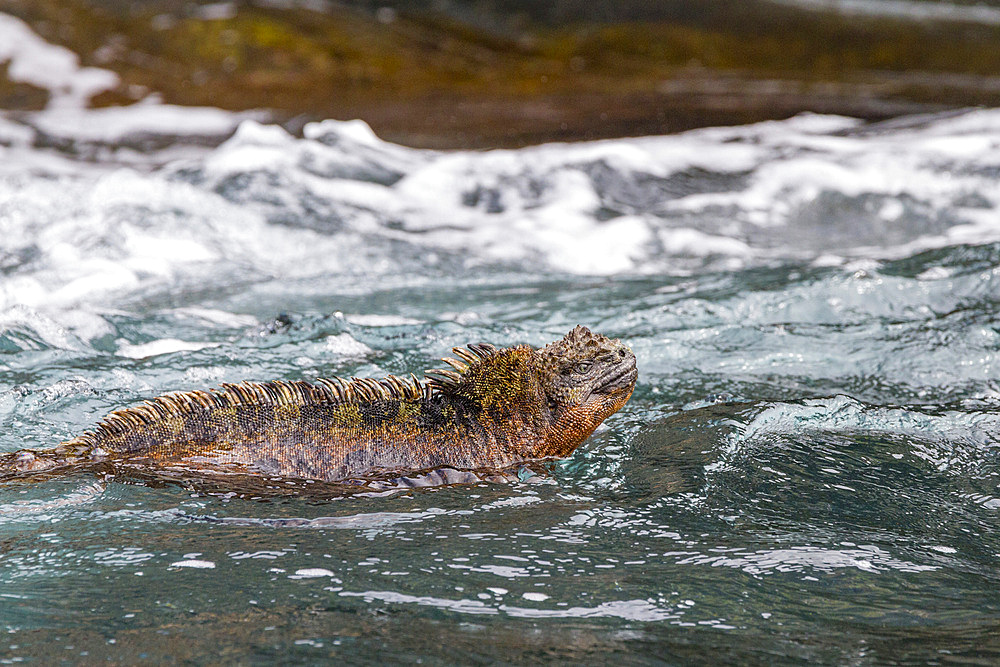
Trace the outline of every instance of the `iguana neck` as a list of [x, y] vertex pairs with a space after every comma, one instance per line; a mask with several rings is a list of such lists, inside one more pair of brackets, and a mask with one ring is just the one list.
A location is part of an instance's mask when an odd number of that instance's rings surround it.
[[546, 396], [535, 368], [536, 351], [528, 345], [494, 350], [486, 359], [446, 376], [433, 378], [432, 382], [443, 402], [460, 406], [475, 414], [473, 428], [485, 434], [493, 434], [498, 446], [508, 448], [513, 456], [521, 458], [535, 458], [546, 455], [546, 435], [552, 429], [553, 421]]

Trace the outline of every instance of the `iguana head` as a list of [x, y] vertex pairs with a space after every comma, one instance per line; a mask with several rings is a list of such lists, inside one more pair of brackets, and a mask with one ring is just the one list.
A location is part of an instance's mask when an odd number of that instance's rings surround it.
[[563, 338], [537, 350], [535, 362], [541, 386], [548, 401], [551, 423], [546, 439], [546, 454], [563, 456], [568, 454], [586, 439], [603, 420], [620, 409], [630, 397], [637, 379], [636, 358], [632, 351], [619, 340], [596, 334], [582, 326], [577, 326]]

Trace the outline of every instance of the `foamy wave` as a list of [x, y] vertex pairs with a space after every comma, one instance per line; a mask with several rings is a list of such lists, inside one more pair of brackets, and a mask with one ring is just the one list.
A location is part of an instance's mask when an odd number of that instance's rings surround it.
[[721, 458], [706, 467], [706, 471], [716, 472], [738, 467], [740, 461], [760, 448], [792, 438], [822, 435], [874, 436], [885, 440], [887, 450], [896, 459], [911, 457], [921, 460], [940, 471], [961, 476], [974, 474], [982, 468], [984, 458], [1000, 447], [1000, 416], [992, 412], [969, 412], [949, 411], [936, 414], [907, 409], [870, 406], [845, 396], [806, 400], [799, 403], [776, 403], [764, 406], [745, 424], [738, 426], [729, 437]]
[[861, 545], [851, 549], [832, 549], [810, 546], [802, 546], [745, 553], [731, 552], [724, 555], [695, 555], [678, 560], [678, 564], [692, 564], [739, 569], [756, 576], [773, 572], [798, 572], [807, 571], [830, 572], [840, 569], [853, 568], [868, 572], [896, 571], [907, 572], [923, 572], [937, 570], [938, 566], [922, 565], [895, 558], [884, 550], [874, 545]]
[[[993, 186], [1000, 169], [1000, 109], [870, 127], [849, 119], [813, 115], [743, 127], [706, 129], [673, 136], [537, 146], [520, 150], [445, 153], [405, 148], [379, 140], [364, 123], [329, 121], [308, 125], [300, 139], [278, 127], [244, 120], [233, 136], [215, 148], [200, 147], [162, 166], [163, 152], [141, 164], [119, 159], [80, 161], [71, 153], [35, 146], [32, 132], [61, 132], [71, 141], [114, 143], [145, 132], [227, 133], [239, 119], [225, 112], [145, 104], [122, 109], [41, 113], [25, 123], [8, 119], [0, 127], [0, 220], [0, 309], [21, 305], [36, 309], [100, 309], [170, 286], [365, 276], [380, 280], [412, 281], [429, 272], [465, 273], [495, 264], [533, 273], [560, 272], [585, 275], [731, 270], [779, 261], [812, 261], [818, 266], [881, 261], [936, 247], [1000, 241], [1000, 192]], [[55, 122], [81, 113], [106, 120], [91, 126]]]
[[7, 77], [14, 81], [29, 83], [48, 90], [50, 94], [49, 109], [82, 108], [93, 95], [118, 85], [119, 77], [112, 71], [91, 67], [80, 67], [78, 56], [66, 48], [50, 44], [34, 33], [26, 23], [15, 17], [0, 13], [0, 63], [8, 62]]
[[1000, 415], [988, 413], [948, 412], [941, 414], [928, 414], [900, 408], [870, 407], [845, 395], [833, 398], [807, 400], [798, 405], [780, 403], [765, 408], [745, 427], [740, 436], [741, 441], [749, 441], [774, 435], [808, 432], [848, 432], [908, 436], [923, 439], [937, 439], [955, 443], [964, 443], [975, 446], [1000, 446]]
[[163, 339], [141, 344], [131, 344], [124, 341], [119, 342], [118, 354], [125, 357], [136, 359], [143, 359], [155, 356], [182, 351], [195, 351], [216, 346], [216, 343], [182, 341], [177, 339]]
[[25, 116], [25, 121], [32, 127], [50, 136], [62, 138], [75, 142], [93, 142], [107, 144], [121, 144], [161, 137], [176, 141], [194, 137], [225, 137], [233, 133], [241, 122], [249, 118], [265, 116], [261, 112], [235, 113], [211, 107], [183, 107], [158, 103], [155, 99], [148, 99], [130, 106], [89, 109], [75, 107], [51, 109]]
[[971, 4], [936, 1], [932, 2], [908, 0], [770, 0], [774, 3], [821, 11], [831, 11], [851, 15], [901, 18], [920, 21], [954, 21], [978, 23], [989, 25], [1000, 25], [1000, 8], [988, 6], [979, 3]]

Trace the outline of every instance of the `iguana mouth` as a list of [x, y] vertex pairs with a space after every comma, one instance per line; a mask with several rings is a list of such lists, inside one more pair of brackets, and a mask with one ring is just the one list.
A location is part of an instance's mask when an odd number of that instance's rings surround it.
[[610, 370], [600, 378], [600, 384], [594, 391], [597, 393], [612, 393], [617, 390], [629, 386], [634, 385], [638, 376], [635, 356], [629, 353], [625, 360]]

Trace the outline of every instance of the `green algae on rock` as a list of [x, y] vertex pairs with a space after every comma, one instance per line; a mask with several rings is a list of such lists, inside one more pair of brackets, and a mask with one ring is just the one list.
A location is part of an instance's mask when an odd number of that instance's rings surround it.
[[[292, 4], [285, 8], [257, 3], [229, 3], [230, 11], [210, 19], [191, 2], [181, 8], [164, 0], [127, 7], [95, 0], [0, 0], [0, 9], [25, 19], [43, 38], [74, 50], [85, 64], [114, 70], [122, 85], [93, 99], [96, 105], [128, 103], [152, 91], [171, 104], [216, 106], [230, 110], [267, 109], [294, 127], [308, 119], [363, 118], [388, 141], [438, 148], [509, 146], [548, 141], [659, 134], [703, 126], [751, 122], [813, 111], [876, 119], [963, 106], [1000, 104], [1000, 26], [880, 18], [861, 21], [831, 13], [809, 12], [763, 2], [715, 3], [658, 12], [647, 21], [576, 18], [573, 23], [557, 25], [526, 16], [517, 22], [497, 20], [494, 29], [444, 13], [402, 8], [388, 16], [336, 4], [318, 12]], [[37, 94], [4, 94], [8, 108], [38, 108]]]

